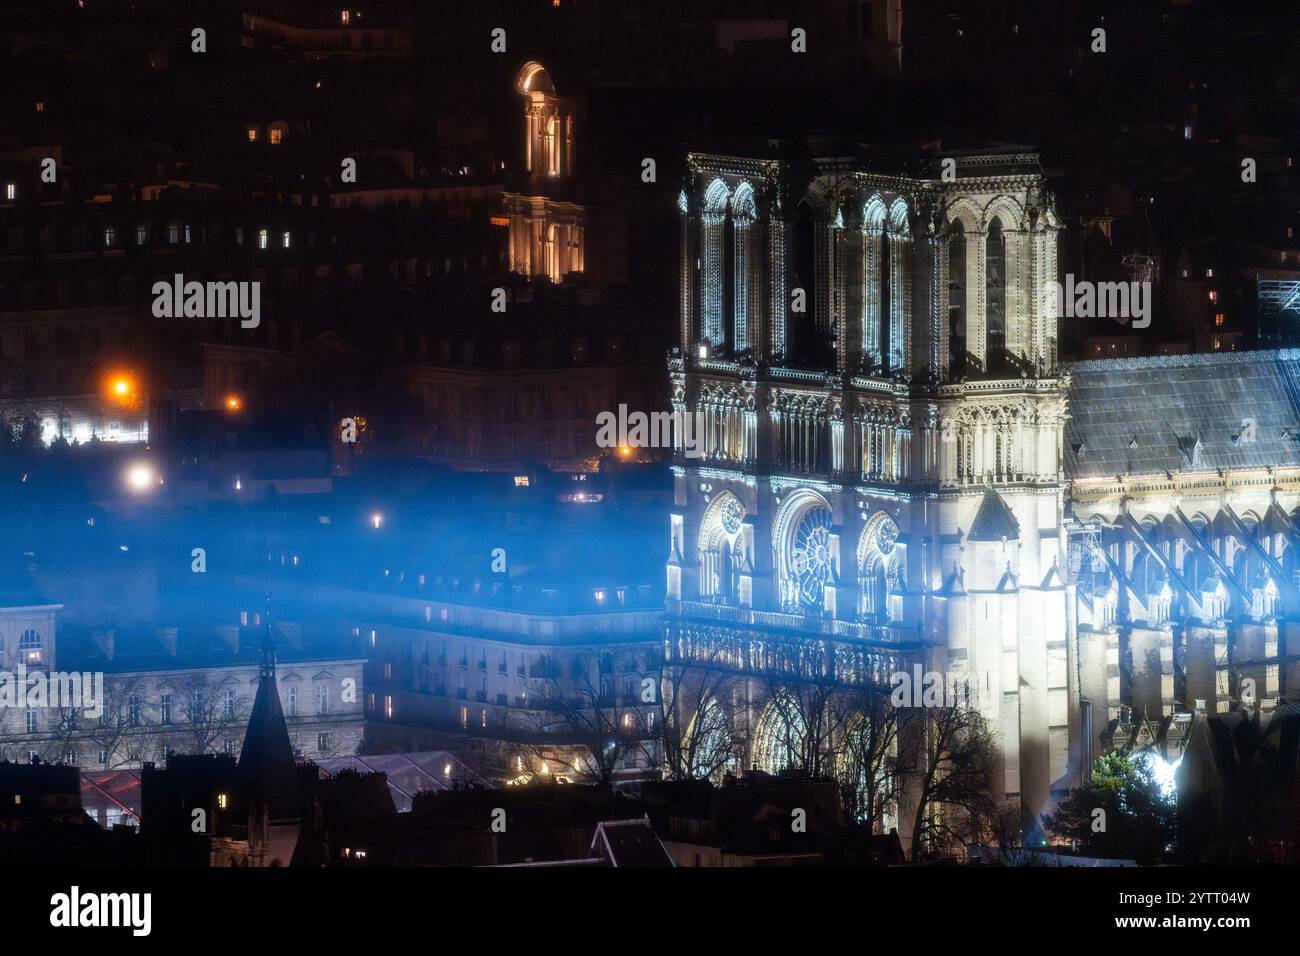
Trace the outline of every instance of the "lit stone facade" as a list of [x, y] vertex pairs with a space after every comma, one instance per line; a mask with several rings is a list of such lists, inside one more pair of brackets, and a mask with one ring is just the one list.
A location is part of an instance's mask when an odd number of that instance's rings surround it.
[[568, 274], [585, 272], [586, 206], [573, 199], [576, 169], [575, 130], [579, 113], [577, 101], [559, 95], [545, 66], [530, 60], [519, 72], [514, 89], [524, 100], [523, 166], [526, 173], [523, 190], [504, 194], [505, 214], [508, 220], [508, 269], [528, 277], [544, 277], [557, 284]]
[[[1129, 713], [1155, 720], [1180, 712], [1225, 713], [1235, 702], [1270, 712], [1283, 700], [1294, 700], [1300, 677], [1294, 633], [1300, 582], [1300, 410], [1295, 383], [1300, 372], [1300, 351], [1165, 357], [1079, 363], [1071, 368], [1070, 413], [1063, 459], [1071, 481], [1070, 576], [1075, 583], [1081, 698], [1089, 702], [1080, 719], [1098, 728]], [[1093, 740], [1085, 725], [1082, 740]]]
[[765, 673], [802, 667], [818, 680], [883, 683], [903, 665], [973, 673], [985, 684], [978, 704], [1001, 741], [1004, 794], [1035, 816], [1078, 777], [1078, 746], [1071, 747], [1071, 717], [1079, 696], [1072, 680], [1062, 457], [1067, 388], [1056, 367], [1057, 317], [1054, 301], [1031, 292], [1056, 276], [1057, 223], [1035, 154], [1023, 151], [935, 154], [890, 161], [857, 150], [753, 158], [692, 153], [681, 197], [681, 352], [668, 361], [674, 409], [704, 418], [704, 457], [689, 458], [678, 448], [667, 577], [669, 659], [685, 663], [720, 648], [741, 679], [729, 705], [745, 741], [744, 762], [780, 770], [781, 751], [763, 740], [773, 703]]

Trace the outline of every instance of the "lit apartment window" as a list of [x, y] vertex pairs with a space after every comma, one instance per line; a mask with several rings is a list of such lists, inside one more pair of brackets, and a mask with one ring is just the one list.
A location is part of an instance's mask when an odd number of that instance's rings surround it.
[[1221, 339], [1216, 336], [1213, 341], [1213, 347], [1216, 351], [1221, 349]]
[[168, 243], [174, 245], [179, 243], [180, 233], [180, 228], [178, 223], [170, 223], [168, 226]]
[[136, 245], [143, 245], [147, 243], [148, 237], [148, 227], [143, 224], [137, 225], [136, 234]]
[[219, 793], [217, 800], [217, 804], [218, 808], [223, 810], [228, 808], [228, 795], [224, 793]]
[[184, 226], [184, 241], [186, 244], [190, 244], [192, 240], [190, 224], [186, 223]]
[[35, 104], [35, 111], [39, 113], [44, 112], [45, 108], [45, 102], [41, 100], [37, 100]]
[[140, 726], [141, 708], [140, 698], [136, 695], [132, 695], [128, 697], [128, 704], [127, 709], [129, 726], [136, 727]]
[[5, 184], [5, 198], [8, 200], [14, 200], [16, 197], [16, 184], [11, 182]]
[[107, 764], [108, 760], [108, 749], [103, 747], [99, 748], [98, 763], [102, 766]]
[[283, 130], [279, 128], [272, 128], [269, 132], [269, 140], [272, 145], [280, 145], [282, 140]]
[[1192, 138], [1193, 133], [1193, 129], [1191, 125], [1185, 125], [1183, 130], [1185, 140], [1190, 141]]
[[113, 247], [116, 243], [116, 228], [111, 226], [104, 229], [103, 236], [104, 245], [107, 249]]
[[248, 625], [248, 611], [240, 611], [240, 623], [243, 627]]
[[317, 735], [317, 750], [322, 753], [330, 753], [334, 748], [333, 734], [328, 732], [322, 732]]
[[260, 229], [258, 232], [258, 247], [260, 250], [264, 250], [268, 248], [268, 230], [264, 229]]
[[1214, 323], [1217, 328], [1223, 326], [1225, 319], [1224, 313], [1216, 313], [1214, 319]]
[[286, 249], [290, 248], [291, 244], [291, 234], [288, 230], [282, 233], [282, 247]]
[[467, 707], [463, 706], [460, 709], [460, 721], [462, 728], [467, 728], [468, 716]]
[[393, 704], [391, 695], [385, 695], [384, 702], [385, 717], [391, 719], [393, 715]]
[[341, 25], [345, 26], [349, 25], [350, 19], [350, 11], [346, 10], [340, 10], [340, 19]]
[[1207, 268], [1205, 272], [1205, 278], [1213, 278], [1214, 272], [1212, 268]]
[[525, 476], [514, 476], [514, 483], [515, 487], [528, 487], [530, 482], [529, 476], [523, 475]]
[[392, 680], [392, 667], [391, 662], [384, 662], [384, 680]]
[[247, 131], [248, 141], [251, 143], [256, 142], [258, 137], [258, 132], [256, 127], [249, 127]]
[[36, 630], [28, 628], [24, 630], [20, 636], [19, 647], [20, 656], [26, 664], [39, 664], [42, 660], [42, 642], [41, 635]]
[[1210, 290], [1208, 294], [1209, 301], [1213, 303], [1217, 303], [1218, 299], [1217, 290]]

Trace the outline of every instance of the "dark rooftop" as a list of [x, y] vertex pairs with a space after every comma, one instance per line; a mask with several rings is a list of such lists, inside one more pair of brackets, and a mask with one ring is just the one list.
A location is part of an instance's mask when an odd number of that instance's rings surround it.
[[1070, 366], [1069, 415], [1065, 430], [1064, 468], [1071, 480], [1131, 474], [1209, 471], [1224, 468], [1274, 467], [1300, 464], [1300, 349], [1209, 355], [1168, 356], [1082, 362]]

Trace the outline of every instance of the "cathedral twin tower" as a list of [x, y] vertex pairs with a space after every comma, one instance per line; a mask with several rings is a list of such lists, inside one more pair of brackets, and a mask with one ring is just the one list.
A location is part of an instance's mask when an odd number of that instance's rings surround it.
[[704, 425], [704, 457], [674, 457], [675, 498], [668, 565], [668, 651], [684, 664], [721, 645], [741, 678], [728, 705], [746, 740], [745, 764], [777, 772], [788, 762], [790, 727], [783, 727], [764, 671], [813, 660], [817, 679], [877, 683], [917, 663], [931, 670], [972, 674], [988, 689], [978, 704], [1001, 743], [1004, 793], [1036, 817], [1066, 785], [1079, 751], [1067, 640], [1061, 451], [1066, 389], [1056, 370], [1056, 299], [1038, 293], [1056, 279], [1056, 218], [1035, 154], [1023, 150], [929, 153], [893, 161], [859, 147], [786, 153], [775, 143], [769, 156], [692, 155], [681, 196], [680, 352], [669, 359], [674, 412], [697, 414]]

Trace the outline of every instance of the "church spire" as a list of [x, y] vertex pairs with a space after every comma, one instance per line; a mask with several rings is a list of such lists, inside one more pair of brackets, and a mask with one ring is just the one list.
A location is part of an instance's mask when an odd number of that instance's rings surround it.
[[266, 680], [275, 681], [276, 675], [275, 646], [272, 634], [270, 603], [270, 595], [268, 591], [265, 601], [265, 621], [263, 638], [260, 646], [261, 658], [259, 673], [259, 690], [261, 681]]
[[301, 793], [293, 751], [280, 701], [276, 679], [275, 648], [272, 633], [268, 596], [264, 635], [262, 642], [258, 686], [238, 764], [238, 769], [248, 794], [250, 811], [265, 811], [270, 820], [294, 819], [301, 816]]

